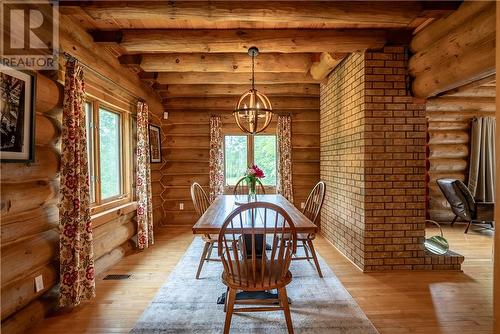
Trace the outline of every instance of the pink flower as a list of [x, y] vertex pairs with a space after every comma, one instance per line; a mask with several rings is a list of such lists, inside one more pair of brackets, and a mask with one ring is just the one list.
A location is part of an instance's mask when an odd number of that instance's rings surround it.
[[75, 188], [77, 182], [76, 177], [69, 175], [71, 176], [67, 176], [66, 180], [66, 184], [65, 182], [67, 188], [71, 189]]
[[94, 278], [94, 269], [95, 268], [91, 267], [87, 269], [86, 274], [86, 278], [89, 280], [93, 280]]
[[73, 285], [77, 278], [77, 272], [75, 271], [71, 271], [73, 272], [66, 272], [63, 276], [63, 284], [68, 285]]
[[138, 238], [138, 241], [139, 245], [146, 245], [146, 240], [147, 242], [146, 236], [147, 235], [143, 234]]
[[92, 233], [92, 222], [89, 220], [86, 224], [86, 229], [87, 233]]
[[263, 171], [256, 165], [251, 165], [247, 170], [246, 175], [248, 176], [252, 176], [258, 178], [264, 178], [265, 176]]
[[139, 215], [143, 215], [144, 213], [144, 207], [140, 206], [137, 208], [137, 214]]
[[142, 186], [143, 181], [142, 178], [138, 177], [137, 180], [137, 186]]
[[76, 233], [76, 226], [71, 224], [72, 225], [67, 225], [65, 226], [63, 232], [66, 237], [71, 238], [75, 237]]
[[74, 209], [77, 210], [80, 208], [80, 203], [79, 199], [74, 199], [73, 202]]

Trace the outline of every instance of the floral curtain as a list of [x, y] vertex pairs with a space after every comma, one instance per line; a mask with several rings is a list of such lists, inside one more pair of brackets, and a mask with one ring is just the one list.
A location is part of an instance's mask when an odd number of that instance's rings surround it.
[[92, 227], [90, 217], [90, 200], [85, 113], [84, 107], [85, 95], [84, 78], [82, 68], [73, 57], [66, 62], [61, 143], [60, 201], [59, 214], [60, 240], [60, 306], [65, 307], [77, 306], [83, 301], [89, 300], [95, 296], [94, 262], [92, 236]]
[[209, 174], [209, 200], [212, 201], [219, 195], [223, 193], [224, 189], [224, 171], [223, 173], [224, 163], [223, 138], [221, 132], [221, 116], [210, 116], [210, 151]]
[[153, 228], [152, 198], [150, 164], [150, 150], [148, 130], [148, 117], [149, 113], [147, 104], [139, 100], [137, 107], [137, 134], [136, 165], [137, 170], [136, 181], [137, 215], [138, 231], [138, 246], [140, 250], [147, 248], [154, 243]]
[[277, 125], [277, 134], [278, 156], [278, 173], [277, 192], [281, 194], [291, 202], [293, 202], [292, 172], [292, 155], [291, 132], [291, 115], [279, 115]]

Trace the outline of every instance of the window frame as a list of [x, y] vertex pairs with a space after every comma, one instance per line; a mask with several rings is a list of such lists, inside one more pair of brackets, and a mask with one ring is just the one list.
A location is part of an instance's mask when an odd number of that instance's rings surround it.
[[[88, 153], [91, 158], [89, 161], [89, 175], [91, 187], [94, 187], [94, 201], [90, 204], [91, 214], [92, 215], [123, 205], [132, 201], [133, 197], [131, 193], [132, 189], [132, 180], [130, 168], [132, 163], [133, 153], [131, 152], [132, 142], [131, 136], [132, 127], [130, 114], [126, 111], [102, 100], [87, 96], [86, 103], [90, 103], [92, 118], [90, 131], [92, 131], [92, 151]], [[102, 199], [101, 184], [100, 175], [101, 177], [100, 161], [100, 128], [100, 109], [119, 115], [120, 173], [120, 194], [106, 199]], [[94, 173], [92, 178], [90, 174], [90, 168]]]
[[[254, 158], [255, 157], [254, 150], [254, 136], [271, 136], [275, 137], [276, 143], [276, 150], [275, 154], [276, 158], [276, 170], [278, 163], [278, 157], [277, 136], [276, 134], [264, 133], [255, 135], [249, 134], [245, 134], [232, 132], [223, 133], [223, 139], [224, 161], [224, 194], [232, 194], [235, 185], [231, 185], [227, 184], [226, 179], [226, 174], [225, 170], [226, 162], [226, 136], [247, 136], [247, 167], [255, 163]], [[277, 184], [273, 185], [263, 185], [267, 195], [268, 194], [276, 192]]]

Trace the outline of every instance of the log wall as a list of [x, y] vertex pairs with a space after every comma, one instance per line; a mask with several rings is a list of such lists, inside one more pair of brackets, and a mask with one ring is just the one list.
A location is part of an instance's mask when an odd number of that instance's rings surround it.
[[[35, 162], [29, 164], [21, 163], [0, 163], [1, 195], [0, 211], [1, 231], [1, 329], [3, 333], [24, 333], [56, 308], [57, 300], [59, 273], [58, 255], [59, 247], [58, 218], [58, 193], [60, 162], [60, 135], [63, 95], [63, 72], [54, 73], [37, 74], [37, 80], [35, 128]], [[60, 41], [63, 50], [68, 51], [94, 70], [110, 77], [121, 86], [114, 85], [89, 69], [85, 71], [87, 93], [93, 97], [107, 102], [132, 114], [136, 111], [137, 98], [130, 93], [142, 95], [153, 111], [161, 107], [160, 100], [150, 92], [141, 87], [135, 74], [126, 75], [126, 69], [116, 70], [122, 66], [103, 47], [87, 45], [93, 41], [85, 32], [73, 24], [62, 25]], [[116, 263], [135, 247], [133, 240], [136, 233], [135, 215], [136, 203], [132, 202], [92, 216], [94, 239], [95, 267], [97, 276]], [[43, 291], [35, 292], [34, 278], [42, 274], [44, 285]], [[152, 114], [152, 123], [159, 124], [159, 120]], [[158, 219], [163, 219], [159, 210]]]
[[[190, 196], [190, 185], [194, 182], [200, 183], [208, 193], [209, 177], [209, 119], [212, 114], [218, 114], [222, 116], [222, 132], [229, 134], [243, 134], [236, 125], [229, 107], [225, 110], [206, 110], [197, 107], [197, 101], [204, 105], [205, 99], [191, 98], [190, 104], [194, 107], [187, 109], [165, 109], [169, 111], [168, 119], [162, 121], [162, 130], [163, 134], [162, 151], [164, 164], [158, 168], [152, 166], [153, 194], [153, 199], [161, 199], [164, 218], [162, 223], [166, 225], [194, 225], [197, 218]], [[280, 112], [289, 112], [292, 117], [292, 141], [294, 204], [300, 208], [300, 204], [306, 200], [311, 189], [319, 180], [319, 96], [300, 99], [294, 106], [295, 110], [280, 110]], [[276, 117], [264, 133], [276, 134]], [[179, 203], [184, 203], [184, 210], [179, 209]], [[237, 97], [232, 95], [232, 102], [236, 101]], [[294, 101], [289, 101], [292, 106]], [[270, 100], [274, 101], [271, 95]]]
[[440, 178], [454, 178], [462, 180], [467, 184], [470, 149], [470, 140], [471, 122], [474, 117], [489, 116], [495, 116], [495, 83], [488, 83], [481, 85], [457, 89], [445, 95], [427, 100], [426, 111], [428, 126], [428, 176], [427, 180], [428, 194], [428, 218], [441, 222], [450, 222], [454, 217], [447, 202], [435, 181]]
[[433, 22], [418, 32], [412, 40], [410, 46], [414, 54], [410, 59], [408, 69], [409, 73], [415, 78], [413, 82], [413, 92], [415, 96], [424, 98], [434, 96], [455, 88], [484, 78], [495, 74], [495, 44], [496, 28], [495, 1], [464, 1], [459, 9], [447, 16]]

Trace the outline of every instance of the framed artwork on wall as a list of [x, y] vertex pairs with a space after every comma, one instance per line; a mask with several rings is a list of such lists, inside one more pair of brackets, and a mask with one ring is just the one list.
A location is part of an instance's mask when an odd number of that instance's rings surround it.
[[3, 162], [32, 162], [34, 159], [34, 140], [35, 135], [34, 128], [36, 75], [31, 72], [17, 70], [0, 64], [0, 160]]
[[149, 124], [149, 133], [150, 155], [150, 162], [153, 163], [158, 163], [162, 162], [161, 149], [161, 132], [160, 127], [153, 125]]

